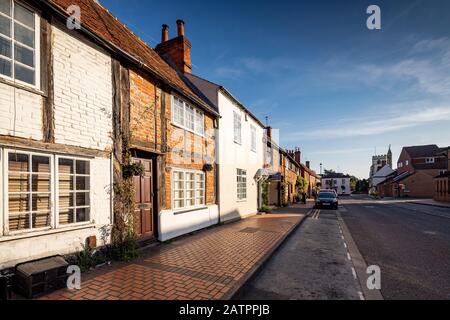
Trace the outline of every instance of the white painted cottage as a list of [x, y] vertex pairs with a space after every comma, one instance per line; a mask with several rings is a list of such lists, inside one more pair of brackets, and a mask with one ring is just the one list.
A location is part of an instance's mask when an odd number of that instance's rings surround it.
[[257, 213], [259, 208], [261, 193], [257, 174], [263, 169], [265, 150], [263, 140], [265, 132], [265, 126], [242, 104], [225, 88], [221, 86], [194, 75], [187, 75], [188, 79], [195, 85], [208, 101], [218, 109], [220, 114], [216, 152], [219, 173], [218, 177], [220, 222], [238, 219]]
[[112, 128], [112, 60], [109, 54], [91, 41], [68, 29], [62, 19], [53, 19], [43, 1], [41, 8], [32, 6], [30, 1], [0, 0], [0, 193], [0, 269], [11, 267], [20, 262], [58, 254], [68, 254], [81, 249], [87, 238], [95, 236], [99, 245], [108, 243], [112, 216], [111, 188], [112, 184], [112, 167], [111, 154], [113, 143], [111, 136]]

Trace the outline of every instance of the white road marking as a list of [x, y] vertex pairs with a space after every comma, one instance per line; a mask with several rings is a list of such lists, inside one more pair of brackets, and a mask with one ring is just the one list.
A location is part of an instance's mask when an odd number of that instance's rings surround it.
[[350, 268], [352, 269], [352, 273], [355, 280], [357, 280], [357, 275], [354, 267]]
[[360, 298], [360, 300], [365, 300], [364, 296], [362, 292], [358, 292], [358, 294]]
[[347, 257], [349, 261], [351, 261], [351, 257], [349, 253], [347, 253]]
[[347, 250], [348, 247], [346, 243], [344, 241], [344, 246]]

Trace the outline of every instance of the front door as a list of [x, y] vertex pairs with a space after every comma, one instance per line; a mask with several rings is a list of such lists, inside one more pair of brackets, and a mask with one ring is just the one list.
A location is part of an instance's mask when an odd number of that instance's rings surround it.
[[143, 177], [137, 176], [134, 177], [135, 196], [135, 215], [137, 232], [141, 239], [152, 237], [154, 236], [153, 215], [153, 189], [152, 172], [153, 168], [152, 164], [152, 160], [144, 159], [138, 159], [134, 158], [133, 163], [141, 163], [145, 169]]

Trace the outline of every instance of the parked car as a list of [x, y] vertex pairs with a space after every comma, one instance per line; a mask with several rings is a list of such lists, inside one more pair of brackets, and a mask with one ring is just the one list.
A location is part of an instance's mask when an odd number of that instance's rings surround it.
[[321, 191], [320, 191], [316, 199], [315, 206], [317, 208], [331, 208], [337, 210], [339, 206], [338, 197], [336, 192], [332, 190], [323, 190]]

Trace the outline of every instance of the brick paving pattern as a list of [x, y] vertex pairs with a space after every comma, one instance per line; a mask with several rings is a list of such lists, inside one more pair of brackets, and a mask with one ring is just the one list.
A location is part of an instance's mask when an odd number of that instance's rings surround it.
[[304, 218], [304, 214], [299, 214], [301, 206], [294, 208], [283, 209], [278, 213], [252, 217], [241, 221], [200, 232], [192, 236], [182, 238], [168, 244], [161, 244], [154, 248], [132, 263], [124, 263], [98, 269], [89, 273], [82, 275], [82, 290], [71, 291], [67, 289], [61, 290], [41, 298], [47, 300], [189, 300], [228, 299], [242, 283], [248, 275], [285, 236]]

